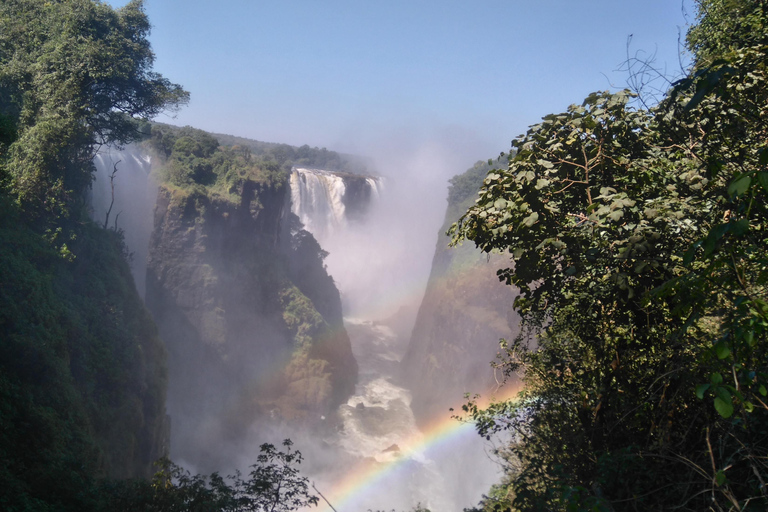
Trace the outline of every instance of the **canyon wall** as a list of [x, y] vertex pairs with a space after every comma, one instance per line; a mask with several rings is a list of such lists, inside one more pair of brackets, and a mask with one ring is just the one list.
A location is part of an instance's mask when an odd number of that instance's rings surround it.
[[491, 364], [496, 359], [500, 339], [513, 339], [519, 331], [519, 318], [512, 307], [516, 294], [514, 288], [499, 282], [495, 272], [510, 261], [505, 255], [485, 254], [468, 244], [453, 248], [449, 247], [450, 238], [444, 233], [473, 200], [490, 165], [479, 163], [465, 173], [452, 179], [444, 225], [438, 238], [429, 281], [416, 320], [407, 351], [401, 362], [401, 379], [413, 394], [413, 409], [420, 424], [451, 415], [450, 408], [460, 406], [465, 394], [492, 394], [497, 388], [503, 377], [495, 374]]
[[[325, 252], [290, 210], [289, 175], [262, 162], [223, 148], [210, 149], [208, 155], [188, 157], [198, 147], [183, 139], [163, 162], [157, 199], [147, 261], [146, 301], [167, 347], [169, 372], [168, 407], [172, 421], [171, 456], [202, 469], [223, 468], [233, 459], [231, 451], [251, 440], [258, 428], [331, 429], [336, 426], [336, 408], [353, 392], [358, 370], [343, 323], [339, 292], [324, 267]], [[205, 159], [231, 159], [226, 168], [234, 177], [231, 182], [183, 182], [176, 178]], [[204, 134], [192, 132], [187, 138], [206, 140]], [[243, 166], [236, 174], [231, 170]]]

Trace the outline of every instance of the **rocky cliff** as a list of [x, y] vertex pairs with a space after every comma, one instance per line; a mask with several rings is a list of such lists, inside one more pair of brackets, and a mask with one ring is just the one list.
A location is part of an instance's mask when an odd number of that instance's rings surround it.
[[[289, 209], [288, 175], [262, 161], [251, 160], [249, 156], [211, 147], [208, 154], [185, 160], [197, 147], [180, 137], [165, 165], [167, 173], [159, 190], [147, 264], [146, 301], [169, 351], [169, 411], [172, 418], [172, 455], [200, 467], [224, 467], [221, 445], [243, 443], [254, 425], [269, 418], [271, 425], [288, 423], [293, 427], [315, 428], [332, 425], [335, 408], [353, 392], [358, 370], [342, 320], [339, 293], [323, 265], [324, 252]], [[203, 187], [199, 174], [191, 183], [179, 179], [187, 169], [197, 169], [211, 161], [228, 160], [229, 179], [213, 170], [214, 178]], [[193, 131], [191, 138], [205, 137]]]
[[473, 199], [489, 167], [482, 162], [465, 173], [452, 179], [445, 222], [438, 240], [429, 281], [415, 324], [407, 351], [401, 362], [401, 375], [404, 383], [413, 393], [413, 409], [420, 423], [426, 423], [438, 417], [446, 417], [451, 414], [448, 409], [461, 404], [464, 393], [487, 395], [494, 391], [502, 377], [495, 375], [490, 363], [495, 359], [501, 338], [510, 339], [517, 335], [519, 319], [512, 308], [515, 295], [514, 289], [499, 282], [495, 272], [506, 260], [499, 255], [487, 255], [468, 245], [452, 248], [448, 246], [450, 239], [444, 233]]

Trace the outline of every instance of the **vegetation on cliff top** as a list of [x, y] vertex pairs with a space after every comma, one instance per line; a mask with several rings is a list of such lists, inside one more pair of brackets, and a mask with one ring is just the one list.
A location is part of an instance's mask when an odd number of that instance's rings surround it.
[[524, 372], [525, 389], [516, 401], [493, 404], [483, 411], [472, 401], [465, 408], [483, 436], [508, 430], [512, 441], [502, 451], [507, 478], [482, 505], [487, 510], [764, 510], [768, 504], [768, 391], [768, 261], [766, 257], [768, 218], [768, 75], [768, 5], [758, 0], [700, 0], [698, 25], [687, 36], [695, 62], [689, 75], [672, 86], [663, 102], [648, 111], [630, 107], [631, 92], [596, 93], [562, 113], [549, 115], [514, 142], [508, 167], [488, 172], [477, 200], [452, 229], [455, 239], [469, 238], [485, 251], [508, 251], [515, 265], [499, 272], [499, 277], [521, 289], [516, 305], [529, 334], [507, 344], [506, 375]]
[[[193, 343], [186, 334], [167, 333], [166, 341], [186, 354], [190, 343], [204, 347], [217, 345], [224, 354], [231, 350], [242, 350], [243, 355], [278, 345], [270, 354], [285, 363], [274, 382], [261, 387], [249, 385], [249, 391], [235, 390], [226, 394], [241, 396], [254, 416], [243, 415], [236, 423], [252, 422], [268, 413], [273, 418], [297, 424], [330, 415], [334, 407], [347, 398], [353, 389], [357, 373], [348, 338], [343, 327], [339, 293], [322, 263], [327, 254], [303, 227], [296, 216], [284, 211], [288, 203], [288, 174], [293, 162], [285, 160], [281, 166], [266, 153], [254, 157], [246, 147], [222, 147], [212, 135], [189, 127], [177, 128], [160, 125], [152, 127], [152, 137], [148, 142], [162, 160], [159, 176], [169, 202], [158, 217], [163, 219], [156, 227], [157, 245], [151, 247], [151, 274], [157, 277], [157, 295], [172, 303], [176, 297], [194, 295], [189, 289], [189, 280], [173, 280], [165, 268], [195, 269], [195, 275], [204, 275], [212, 285], [207, 290], [208, 303], [186, 302], [184, 314], [191, 314], [197, 338]], [[228, 374], [250, 374], [246, 369], [234, 371], [245, 359], [228, 357], [219, 361]], [[188, 236], [197, 251], [185, 251], [177, 238]], [[244, 315], [253, 326], [250, 332], [241, 332]], [[230, 380], [235, 388], [246, 383]], [[168, 311], [164, 301], [157, 311]], [[220, 335], [214, 341], [212, 331]], [[194, 373], [194, 367], [183, 373]]]
[[238, 204], [244, 183], [249, 180], [262, 189], [284, 187], [294, 166], [315, 168], [357, 174], [364, 172], [365, 168], [350, 156], [344, 156], [326, 149], [311, 148], [306, 145], [297, 148], [284, 144], [265, 143], [237, 137], [213, 134], [190, 127], [178, 127], [153, 123], [147, 143], [163, 162], [158, 176], [161, 182], [186, 193], [196, 193]]

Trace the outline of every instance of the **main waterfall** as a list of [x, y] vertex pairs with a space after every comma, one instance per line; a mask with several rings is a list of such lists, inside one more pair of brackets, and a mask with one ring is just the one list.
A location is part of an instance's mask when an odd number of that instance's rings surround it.
[[381, 178], [361, 176], [348, 173], [333, 172], [325, 170], [293, 167], [290, 179], [292, 212], [297, 215], [302, 223], [321, 243], [351, 222], [363, 220], [371, 205], [380, 195]]

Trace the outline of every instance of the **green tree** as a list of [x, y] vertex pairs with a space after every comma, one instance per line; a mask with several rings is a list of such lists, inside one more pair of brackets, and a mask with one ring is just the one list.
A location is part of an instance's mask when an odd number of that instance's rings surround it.
[[13, 193], [29, 214], [36, 216], [65, 215], [82, 203], [85, 190], [91, 185], [93, 149], [102, 144], [123, 144], [140, 137], [137, 119], [153, 117], [162, 111], [177, 108], [188, 100], [188, 93], [152, 70], [154, 55], [147, 39], [150, 27], [141, 0], [135, 0], [118, 10], [94, 0], [76, 0], [64, 2], [47, 2], [43, 0], [9, 0], [0, 4], [0, 109], [5, 145], [0, 144], [2, 167]]
[[259, 457], [244, 480], [240, 472], [225, 478], [214, 472], [211, 476], [193, 475], [166, 459], [159, 462], [159, 471], [151, 481], [143, 480], [106, 483], [102, 488], [101, 510], [113, 512], [177, 512], [195, 511], [226, 512], [286, 512], [318, 504], [318, 498], [309, 492], [308, 478], [300, 476], [297, 466], [302, 460], [301, 452], [291, 449], [292, 442], [286, 439], [283, 443], [284, 451], [279, 450], [272, 444], [261, 444]]
[[507, 454], [509, 482], [505, 498], [518, 510], [763, 510], [768, 502], [765, 483], [768, 479], [768, 407], [765, 402], [768, 373], [766, 242], [768, 186], [766, 51], [742, 25], [763, 26], [767, 16], [761, 2], [710, 1], [701, 3], [699, 25], [689, 36], [695, 61], [692, 73], [669, 92], [667, 99], [650, 111], [630, 109], [627, 92], [594, 94], [562, 114], [547, 116], [517, 141], [507, 169], [489, 171], [477, 201], [452, 229], [456, 241], [467, 237], [484, 250], [510, 252], [514, 265], [499, 272], [500, 277], [522, 290], [517, 304], [528, 334], [508, 344], [502, 367], [508, 374], [523, 370], [526, 387], [517, 402], [495, 404], [483, 411], [472, 401], [465, 407], [484, 436], [507, 428], [514, 433]]
[[185, 103], [188, 93], [152, 71], [153, 56], [147, 37], [149, 26], [141, 2], [131, 2], [118, 11], [99, 1], [8, 0], [0, 3], [0, 340], [0, 510], [95, 510], [95, 482], [102, 477], [140, 476], [163, 450], [165, 434], [165, 352], [152, 321], [135, 289], [120, 236], [97, 227], [85, 219], [85, 193], [91, 184], [93, 151], [101, 144], [122, 144], [142, 135], [142, 119]]

